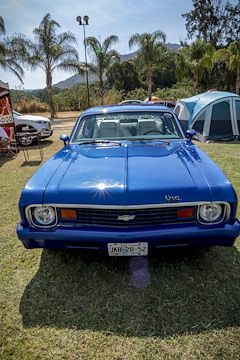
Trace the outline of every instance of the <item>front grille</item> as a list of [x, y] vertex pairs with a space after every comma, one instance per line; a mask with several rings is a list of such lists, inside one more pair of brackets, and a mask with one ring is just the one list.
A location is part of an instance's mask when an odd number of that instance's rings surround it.
[[62, 219], [60, 215], [60, 208], [58, 212], [59, 214], [59, 223], [66, 226], [67, 225], [101, 227], [111, 227], [126, 228], [137, 227], [156, 226], [168, 224], [188, 222], [193, 222], [196, 218], [196, 207], [194, 207], [194, 216], [190, 218], [179, 218], [177, 215], [179, 209], [183, 209], [180, 207], [171, 207], [167, 208], [147, 208], [126, 210], [122, 209], [105, 209], [89, 208], [71, 209], [76, 211], [77, 215], [77, 219]]

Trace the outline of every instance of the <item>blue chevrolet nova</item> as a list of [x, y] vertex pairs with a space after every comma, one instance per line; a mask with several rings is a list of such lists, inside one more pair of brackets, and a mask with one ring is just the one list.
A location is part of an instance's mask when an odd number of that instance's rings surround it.
[[111, 256], [145, 256], [154, 249], [166, 247], [187, 246], [210, 246], [215, 245], [232, 246], [240, 231], [240, 223], [236, 217], [237, 205], [237, 197], [232, 185], [216, 164], [190, 140], [195, 130], [190, 130], [185, 134], [174, 112], [164, 106], [140, 104], [142, 105], [119, 105], [90, 108], [80, 115], [70, 137], [64, 135], [60, 136], [65, 146], [45, 163], [31, 178], [22, 192], [19, 203], [21, 218], [17, 228], [18, 237], [26, 248], [74, 248], [99, 250]]

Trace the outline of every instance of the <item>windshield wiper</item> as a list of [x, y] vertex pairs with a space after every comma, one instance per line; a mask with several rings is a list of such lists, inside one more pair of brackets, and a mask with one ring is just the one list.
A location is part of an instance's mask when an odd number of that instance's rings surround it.
[[121, 146], [122, 145], [121, 142], [114, 140], [106, 140], [102, 139], [104, 140], [88, 140], [79, 142], [78, 145], [82, 145], [83, 143], [83, 145], [94, 144], [92, 145], [97, 144], [112, 144]]
[[155, 139], [139, 138], [128, 138], [124, 140], [131, 141], [137, 142], [138, 141], [142, 143], [149, 142], [160, 142], [164, 144], [165, 145], [170, 145], [170, 142], [168, 141], [163, 140], [159, 139]]

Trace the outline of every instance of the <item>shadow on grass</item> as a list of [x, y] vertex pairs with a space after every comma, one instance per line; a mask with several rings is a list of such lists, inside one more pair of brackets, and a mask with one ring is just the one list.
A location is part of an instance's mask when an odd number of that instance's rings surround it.
[[21, 300], [20, 307], [24, 327], [48, 327], [86, 329], [112, 334], [127, 336], [152, 336], [163, 337], [186, 333], [198, 333], [211, 329], [221, 329], [233, 326], [240, 325], [240, 315], [239, 310], [240, 296], [239, 285], [240, 255], [236, 248], [219, 248], [207, 250], [195, 249], [181, 249], [163, 250], [157, 254], [152, 254], [147, 258], [110, 258], [94, 253], [85, 253], [73, 250], [60, 251], [48, 250], [43, 250], [40, 265], [36, 274], [27, 286]]
[[40, 160], [30, 160], [23, 162], [21, 165], [21, 167], [34, 166], [38, 166], [43, 162]]
[[15, 159], [17, 157], [15, 156], [14, 156], [10, 154], [11, 155], [9, 155], [6, 157], [0, 157], [0, 167], [6, 163]]
[[49, 140], [48, 138], [48, 140], [44, 139], [45, 140], [41, 140], [42, 144], [42, 148], [44, 148], [52, 145], [53, 144], [53, 140]]

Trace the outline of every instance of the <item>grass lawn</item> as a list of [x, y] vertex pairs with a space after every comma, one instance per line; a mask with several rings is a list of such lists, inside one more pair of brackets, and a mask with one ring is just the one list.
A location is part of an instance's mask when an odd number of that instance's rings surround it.
[[[31, 146], [29, 162], [25, 163], [22, 152], [14, 159], [0, 162], [0, 175], [1, 231], [0, 240], [1, 283], [0, 304], [1, 308], [0, 339], [1, 346], [0, 359], [9, 360], [65, 359], [70, 360], [154, 360], [158, 359], [195, 360], [240, 360], [240, 239], [230, 248], [216, 247], [209, 250], [179, 249], [163, 250], [146, 258], [111, 258], [93, 253], [85, 253], [73, 250], [59, 251], [34, 249], [26, 251], [17, 238], [15, 230], [19, 217], [17, 204], [22, 189], [27, 181], [40, 165], [39, 150]], [[240, 197], [240, 147], [239, 143], [197, 144], [210, 155], [223, 170], [231, 181]], [[44, 161], [52, 155], [63, 145], [58, 139], [60, 133], [57, 129], [52, 137], [43, 141]]]

